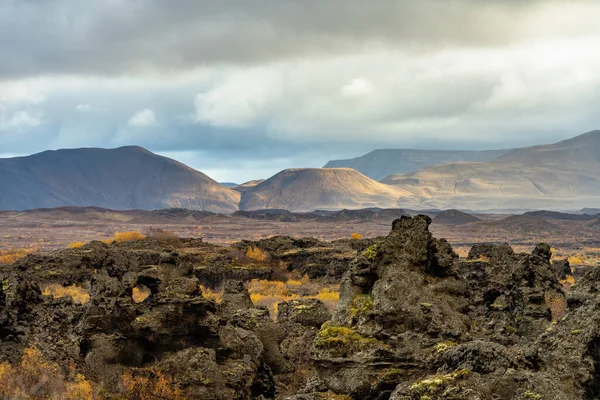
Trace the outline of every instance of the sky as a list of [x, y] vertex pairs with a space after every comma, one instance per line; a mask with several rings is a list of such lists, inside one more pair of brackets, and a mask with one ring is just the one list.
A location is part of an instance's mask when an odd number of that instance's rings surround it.
[[219, 181], [239, 182], [268, 177], [287, 167], [322, 167], [328, 160], [355, 157], [379, 148], [470, 149], [506, 148], [553, 142], [600, 128], [600, 34], [599, 1], [509, 0], [327, 0], [174, 0], [0, 0], [0, 157], [30, 154], [48, 149], [137, 145], [184, 162]]

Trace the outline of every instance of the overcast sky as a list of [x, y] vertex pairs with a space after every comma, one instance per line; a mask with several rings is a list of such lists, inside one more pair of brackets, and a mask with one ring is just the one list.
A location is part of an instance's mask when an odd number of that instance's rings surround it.
[[328, 159], [354, 157], [378, 148], [485, 149], [553, 142], [600, 128], [600, 5], [599, 1], [457, 0], [327, 0], [176, 0], [0, 0], [0, 157], [29, 154], [49, 149], [81, 147], [115, 147], [133, 143], [184, 162], [221, 181], [240, 182], [255, 178], [265, 178], [285, 167], [321, 167]]

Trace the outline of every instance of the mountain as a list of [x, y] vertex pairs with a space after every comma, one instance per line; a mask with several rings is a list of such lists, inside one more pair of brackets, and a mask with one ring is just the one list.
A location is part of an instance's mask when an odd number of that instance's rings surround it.
[[367, 177], [352, 169], [342, 168], [340, 169], [288, 169], [243, 192], [240, 206], [240, 210], [273, 209], [284, 209], [292, 211], [311, 211], [319, 209], [336, 210], [347, 208], [367, 208], [371, 207], [388, 208], [396, 208], [410, 193], [401, 189], [382, 184]]
[[460, 225], [477, 222], [481, 220], [474, 216], [458, 210], [454, 209], [440, 211], [433, 219], [433, 223], [447, 225]]
[[174, 160], [154, 154], [140, 147], [128, 146], [115, 149], [86, 148], [49, 151], [25, 157], [0, 159], [0, 210], [18, 210], [67, 206], [94, 206], [118, 210], [129, 209], [150, 210], [164, 208], [184, 208], [217, 212], [232, 212], [237, 210], [240, 194], [219, 184], [204, 174]]
[[229, 182], [220, 182], [218, 183], [226, 187], [232, 188], [238, 186], [238, 184], [237, 183]]
[[265, 181], [263, 180], [265, 179], [260, 179], [256, 180], [252, 180], [238, 185], [234, 187], [231, 188], [239, 192], [243, 192]]
[[547, 209], [564, 210], [578, 208], [600, 202], [600, 131], [594, 131], [554, 144], [515, 149], [489, 162], [460, 162], [431, 166], [415, 172], [390, 176], [381, 181], [409, 191], [419, 198], [421, 206], [444, 208], [466, 208], [478, 210], [509, 209]]
[[413, 172], [431, 165], [447, 163], [458, 161], [468, 161], [475, 162], [491, 160], [505, 154], [508, 150], [467, 151], [465, 150], [425, 150], [403, 149], [384, 149], [373, 151], [360, 157], [351, 159], [329, 161], [324, 168], [352, 168], [373, 179], [380, 180], [394, 174]]

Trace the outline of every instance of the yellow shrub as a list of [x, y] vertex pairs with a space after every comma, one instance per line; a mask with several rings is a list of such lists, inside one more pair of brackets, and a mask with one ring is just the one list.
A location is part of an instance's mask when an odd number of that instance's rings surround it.
[[83, 247], [86, 243], [85, 242], [77, 241], [79, 242], [74, 242], [69, 244], [68, 247], [70, 249]]
[[142, 285], [143, 286], [137, 286], [133, 288], [132, 293], [132, 297], [135, 303], [140, 303], [147, 299], [150, 296], [151, 292], [148, 288]]
[[257, 261], [263, 261], [263, 262], [268, 260], [269, 256], [268, 254], [259, 248], [255, 246], [253, 246], [248, 249], [246, 253], [246, 257], [249, 259]]
[[57, 284], [47, 284], [42, 289], [42, 294], [48, 296], [52, 296], [55, 298], [60, 298], [70, 296], [74, 302], [80, 304], [86, 304], [89, 300], [89, 293], [86, 289], [73, 285], [65, 287], [61, 285]]
[[130, 231], [126, 232], [118, 232], [112, 237], [102, 241], [105, 243], [109, 244], [113, 242], [117, 242], [121, 243], [135, 241], [142, 240], [146, 238], [146, 236], [136, 231]]
[[0, 250], [0, 265], [4, 264], [8, 265], [12, 264], [18, 260], [34, 252], [39, 252], [40, 250], [37, 246], [32, 248], [23, 248], [7, 250]]
[[159, 371], [151, 369], [137, 369], [127, 371], [122, 375], [120, 383], [121, 384], [122, 396], [125, 400], [147, 400], [162, 399], [183, 400], [186, 398], [181, 390], [172, 378], [167, 377]]
[[33, 346], [25, 349], [20, 363], [13, 365], [5, 363], [0, 364], [0, 398], [5, 399], [59, 399], [92, 400], [96, 398], [92, 385], [87, 381], [83, 375], [77, 375], [74, 381], [67, 380], [61, 372], [58, 364], [45, 360], [39, 350]]
[[580, 265], [584, 263], [583, 257], [578, 255], [579, 256], [572, 256], [568, 258], [568, 261], [570, 265]]
[[203, 297], [209, 300], [215, 301], [216, 303], [220, 303], [222, 300], [223, 292], [221, 291], [213, 291], [213, 290], [202, 285], [199, 285]]
[[351, 239], [355, 239], [358, 240], [363, 239], [363, 236], [359, 233], [355, 232], [351, 234]]

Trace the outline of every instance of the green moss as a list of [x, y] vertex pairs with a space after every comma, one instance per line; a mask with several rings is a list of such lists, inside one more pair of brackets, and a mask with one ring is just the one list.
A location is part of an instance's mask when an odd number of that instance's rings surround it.
[[463, 369], [444, 375], [437, 375], [431, 378], [418, 381], [412, 384], [409, 389], [412, 395], [420, 395], [421, 400], [426, 395], [440, 393], [448, 389], [456, 380], [464, 378], [470, 374], [470, 370]]
[[328, 350], [342, 350], [343, 353], [353, 353], [351, 352], [366, 350], [370, 348], [374, 348], [382, 345], [377, 339], [364, 337], [352, 329], [347, 327], [331, 325], [330, 321], [328, 321], [323, 324], [315, 341], [315, 347], [319, 349]]
[[571, 334], [576, 335], [582, 333], [582, 330], [581, 329], [577, 329], [572, 331], [571, 330]]
[[378, 246], [379, 245], [375, 244], [366, 249], [361, 255], [369, 260], [373, 260], [376, 256], [378, 252]]
[[422, 302], [421, 304], [420, 302], [420, 306], [424, 308], [428, 308], [427, 309], [432, 307], [433, 305], [430, 303], [426, 302]]
[[542, 397], [541, 395], [531, 391], [527, 391], [522, 394], [522, 399], [531, 400], [535, 400], [542, 399]]
[[359, 315], [363, 315], [368, 313], [373, 310], [374, 302], [373, 304], [373, 299], [372, 295], [368, 294], [361, 294], [363, 295], [358, 295], [353, 298], [350, 307], [350, 314], [353, 318]]
[[390, 369], [383, 372], [380, 376], [380, 381], [385, 384], [398, 384], [406, 375], [406, 371], [401, 369]]
[[434, 345], [434, 349], [438, 355], [439, 354], [443, 353], [446, 351], [458, 345], [456, 343], [452, 341], [443, 341], [445, 342], [440, 342]]

